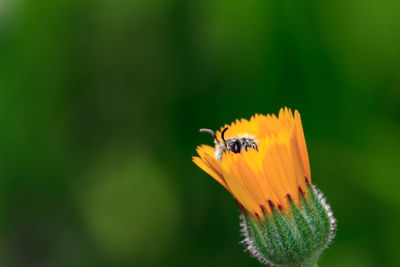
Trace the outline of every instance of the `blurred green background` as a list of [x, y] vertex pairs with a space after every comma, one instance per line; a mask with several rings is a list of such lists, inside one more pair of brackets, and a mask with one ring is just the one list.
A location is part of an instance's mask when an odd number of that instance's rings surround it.
[[110, 0], [1, 0], [0, 5], [0, 265], [8, 267], [39, 266], [261, 266], [241, 250], [237, 210], [230, 194], [191, 162], [197, 144], [212, 143], [211, 136], [197, 132], [200, 127], [215, 129], [239, 117], [249, 118], [254, 113], [277, 113], [282, 105], [300, 110], [309, 151], [313, 181], [326, 194], [338, 220], [338, 235], [321, 260], [321, 266], [399, 266], [400, 180], [400, 0], [339, 1], [295, 0], [136, 0], [132, 1]]

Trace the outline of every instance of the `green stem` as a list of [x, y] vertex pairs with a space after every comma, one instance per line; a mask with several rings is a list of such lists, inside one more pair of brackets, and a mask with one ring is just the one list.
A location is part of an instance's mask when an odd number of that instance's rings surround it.
[[318, 258], [320, 257], [318, 257], [312, 261], [308, 264], [306, 264], [302, 267], [318, 267]]
[[297, 264], [283, 265], [279, 265], [279, 267], [318, 267], [318, 258], [308, 263], [304, 264], [305, 263], [301, 264]]

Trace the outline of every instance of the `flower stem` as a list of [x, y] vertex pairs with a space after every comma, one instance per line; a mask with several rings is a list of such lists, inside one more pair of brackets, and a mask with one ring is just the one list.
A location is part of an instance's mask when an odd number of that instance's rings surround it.
[[318, 259], [316, 259], [308, 263], [296, 264], [282, 265], [278, 265], [281, 267], [318, 267]]
[[318, 267], [318, 256], [317, 258], [308, 264], [305, 264], [304, 267]]
[[301, 264], [299, 265], [300, 264], [288, 265], [278, 265], [281, 267], [318, 267], [317, 261], [314, 261], [309, 264]]

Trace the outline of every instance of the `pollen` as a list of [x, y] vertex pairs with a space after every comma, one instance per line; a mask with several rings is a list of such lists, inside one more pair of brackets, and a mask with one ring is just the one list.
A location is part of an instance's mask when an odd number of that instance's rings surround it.
[[307, 186], [311, 185], [311, 178], [308, 154], [300, 116], [296, 109], [293, 114], [289, 108], [282, 108], [277, 116], [256, 114], [248, 120], [244, 119], [237, 120], [229, 125], [225, 125], [215, 134], [220, 141], [222, 130], [229, 126], [224, 138], [239, 138], [243, 136], [253, 136], [258, 144], [258, 150], [252, 149], [243, 150], [240, 154], [229, 151], [224, 152], [220, 161], [215, 158], [215, 148], [207, 145], [201, 145], [197, 147], [198, 156], [193, 157], [193, 162], [212, 177], [230, 192], [240, 207], [255, 217], [263, 219], [265, 215], [272, 212], [273, 206], [289, 213], [291, 201], [299, 205], [304, 194], [307, 190]]

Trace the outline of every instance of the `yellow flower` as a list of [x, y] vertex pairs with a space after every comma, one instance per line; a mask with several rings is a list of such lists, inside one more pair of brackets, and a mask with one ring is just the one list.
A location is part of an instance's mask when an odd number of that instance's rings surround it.
[[295, 204], [299, 205], [302, 197], [307, 190], [307, 183], [311, 185], [311, 178], [308, 154], [299, 112], [295, 109], [294, 114], [287, 108], [282, 108], [277, 116], [256, 114], [248, 120], [244, 119], [237, 120], [230, 125], [226, 125], [216, 132], [216, 140], [222, 140], [221, 132], [227, 127], [224, 138], [240, 138], [244, 136], [252, 136], [258, 145], [257, 149], [242, 149], [240, 153], [229, 151], [224, 152], [220, 161], [215, 156], [215, 148], [207, 145], [202, 145], [197, 148], [198, 157], [193, 157], [193, 162], [216, 180], [230, 192], [242, 208], [255, 217], [263, 219], [266, 211], [271, 214], [271, 207], [276, 207], [285, 212], [290, 212], [289, 199], [293, 200]]

